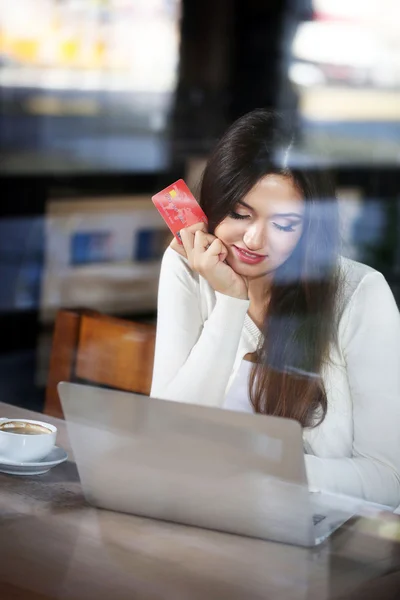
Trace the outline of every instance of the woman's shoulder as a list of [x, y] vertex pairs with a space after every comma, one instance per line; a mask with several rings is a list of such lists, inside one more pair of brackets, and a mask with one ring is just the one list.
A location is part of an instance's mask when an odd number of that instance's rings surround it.
[[342, 282], [347, 286], [356, 288], [365, 277], [372, 274], [379, 274], [379, 272], [373, 268], [367, 265], [348, 258], [340, 255], [339, 262], [339, 266], [341, 278]]
[[383, 275], [375, 269], [367, 265], [342, 256], [339, 258], [339, 271], [340, 275], [339, 280], [340, 297], [342, 310], [344, 310], [355, 296], [366, 294], [372, 299], [373, 295], [378, 292], [384, 287], [390, 292], [390, 288]]

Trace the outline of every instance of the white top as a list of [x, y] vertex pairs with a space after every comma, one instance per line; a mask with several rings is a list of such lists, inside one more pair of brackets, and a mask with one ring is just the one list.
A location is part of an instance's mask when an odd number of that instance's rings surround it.
[[254, 408], [250, 402], [249, 393], [249, 381], [251, 370], [253, 363], [243, 359], [241, 362], [235, 378], [232, 383], [224, 399], [223, 408], [236, 411], [249, 412], [254, 412]]
[[[354, 496], [395, 507], [400, 504], [400, 315], [388, 284], [382, 275], [368, 266], [342, 258], [341, 265], [345, 281], [339, 307], [338, 347], [332, 345], [330, 362], [321, 372], [327, 394], [328, 408], [326, 417], [319, 427], [304, 429], [303, 434], [308, 481], [311, 487]], [[156, 349], [151, 396], [194, 404], [222, 407], [244, 356], [257, 348], [260, 332], [248, 315], [249, 301], [235, 298], [215, 292], [204, 278], [191, 270], [186, 260], [169, 247], [163, 258], [159, 289]]]

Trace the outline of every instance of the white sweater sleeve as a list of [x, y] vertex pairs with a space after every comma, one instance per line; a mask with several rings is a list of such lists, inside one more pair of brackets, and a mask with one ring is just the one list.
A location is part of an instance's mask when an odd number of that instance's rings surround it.
[[384, 277], [378, 271], [367, 275], [359, 285], [342, 318], [346, 323], [341, 335], [343, 351], [347, 366], [347, 374], [352, 397], [354, 430], [352, 458], [328, 459], [306, 454], [306, 464], [309, 483], [311, 487], [362, 498], [371, 501], [396, 507], [400, 502], [400, 315], [391, 291]]
[[216, 303], [208, 319], [203, 323], [197, 275], [192, 272], [186, 260], [169, 247], [163, 257], [159, 284], [156, 344], [151, 396], [169, 400], [211, 406], [222, 406], [228, 381], [232, 371], [249, 303], [247, 301], [216, 293]]

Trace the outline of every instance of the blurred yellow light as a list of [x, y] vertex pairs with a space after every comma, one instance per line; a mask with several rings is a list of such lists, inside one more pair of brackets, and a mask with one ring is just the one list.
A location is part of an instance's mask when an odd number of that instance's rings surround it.
[[80, 45], [78, 41], [74, 40], [69, 40], [61, 43], [60, 51], [61, 59], [66, 62], [69, 63], [76, 61], [79, 51], [79, 47]]
[[22, 61], [33, 62], [37, 59], [39, 44], [37, 40], [25, 39], [18, 39], [13, 42], [12, 47], [13, 55], [18, 59]]

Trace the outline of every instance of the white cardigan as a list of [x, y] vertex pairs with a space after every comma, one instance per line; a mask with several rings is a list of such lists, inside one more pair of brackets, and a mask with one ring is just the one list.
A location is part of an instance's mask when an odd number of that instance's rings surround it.
[[[400, 504], [400, 315], [389, 286], [382, 275], [368, 266], [343, 258], [341, 262], [344, 282], [339, 309], [338, 348], [332, 346], [330, 363], [323, 369], [322, 376], [327, 394], [328, 408], [326, 417], [320, 426], [303, 431], [307, 475], [310, 487], [358, 497], [395, 507]], [[188, 262], [169, 247], [163, 258], [159, 287], [156, 350], [151, 395], [158, 398], [222, 408], [227, 393], [245, 354], [255, 351], [261, 334], [248, 315], [249, 302], [215, 292], [206, 280], [190, 269]]]

